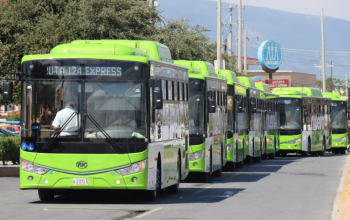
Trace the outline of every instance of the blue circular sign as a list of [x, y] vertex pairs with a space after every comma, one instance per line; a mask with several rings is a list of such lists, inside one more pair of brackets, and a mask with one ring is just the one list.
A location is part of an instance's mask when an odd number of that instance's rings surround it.
[[32, 122], [31, 129], [33, 132], [39, 132], [41, 129], [41, 125], [39, 123], [35, 122], [33, 124]]
[[262, 67], [266, 67], [273, 70], [279, 68], [282, 62], [283, 57], [281, 47], [279, 43], [275, 41], [266, 41], [260, 44], [258, 51], [258, 58], [259, 62]]
[[27, 148], [27, 144], [24, 142], [22, 142], [21, 147], [22, 150], [26, 150]]
[[27, 150], [29, 151], [33, 151], [34, 149], [34, 144], [32, 143], [28, 143], [27, 146]]

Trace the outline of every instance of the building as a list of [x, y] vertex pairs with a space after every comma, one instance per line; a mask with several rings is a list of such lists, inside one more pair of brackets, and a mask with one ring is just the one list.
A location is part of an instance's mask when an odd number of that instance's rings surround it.
[[[299, 72], [279, 70], [278, 71], [272, 74], [272, 79], [275, 80], [288, 80], [289, 87], [316, 87], [316, 74]], [[247, 70], [247, 75], [251, 77], [259, 76], [263, 78], [264, 79], [267, 84], [269, 79], [269, 74], [265, 72], [262, 70]]]

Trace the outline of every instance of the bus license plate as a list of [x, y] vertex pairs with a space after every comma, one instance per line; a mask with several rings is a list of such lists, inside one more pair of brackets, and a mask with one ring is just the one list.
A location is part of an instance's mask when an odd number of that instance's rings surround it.
[[73, 178], [73, 186], [88, 186], [89, 184], [89, 179], [87, 178]]

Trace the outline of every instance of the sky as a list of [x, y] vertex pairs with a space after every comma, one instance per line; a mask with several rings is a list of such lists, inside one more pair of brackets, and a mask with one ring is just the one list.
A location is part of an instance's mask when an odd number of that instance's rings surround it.
[[[350, 7], [350, 0], [242, 0], [242, 5], [247, 5], [277, 9], [290, 12], [306, 14], [315, 15], [321, 15], [321, 8], [323, 8], [324, 16], [332, 17], [350, 21], [350, 15], [349, 11]], [[233, 5], [238, 4], [238, 0], [222, 0], [222, 2], [232, 3]], [[211, 1], [218, 1], [216, 0], [208, 0]]]

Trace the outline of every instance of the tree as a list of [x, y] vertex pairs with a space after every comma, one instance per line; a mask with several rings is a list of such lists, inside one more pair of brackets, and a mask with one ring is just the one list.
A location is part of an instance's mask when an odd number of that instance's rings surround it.
[[[0, 78], [3, 80], [7, 72], [20, 72], [21, 58], [27, 54], [42, 54], [49, 53], [52, 48], [60, 44], [67, 43], [79, 39], [148, 39], [156, 30], [154, 23], [158, 21], [160, 12], [149, 6], [148, 2], [133, 0], [31, 0], [24, 1], [19, 0], [10, 0], [5, 3], [0, 1]], [[17, 86], [14, 93], [15, 103], [20, 103], [20, 86]]]
[[[331, 78], [326, 78], [326, 90], [329, 92], [338, 92], [342, 95], [345, 95], [346, 93], [346, 89], [345, 80], [343, 80], [336, 78], [332, 78], [332, 81]], [[316, 87], [321, 89], [322, 91], [323, 85], [323, 81], [321, 80], [316, 80]], [[331, 88], [331, 84], [332, 86], [332, 91]], [[349, 79], [348, 82], [350, 82]]]
[[[164, 21], [157, 25], [157, 32], [150, 38], [153, 40], [159, 42], [168, 46], [171, 52], [172, 58], [175, 60], [199, 60], [206, 61], [211, 63], [215, 60], [217, 55], [216, 48], [216, 42], [212, 43], [210, 38], [208, 38], [204, 33], [211, 31], [204, 27], [197, 25], [193, 27], [188, 24], [189, 19], [182, 19], [178, 20], [168, 19], [164, 19]], [[226, 54], [222, 54], [222, 59], [224, 59], [226, 64], [226, 69], [233, 71], [235, 71], [235, 61], [234, 57]]]

